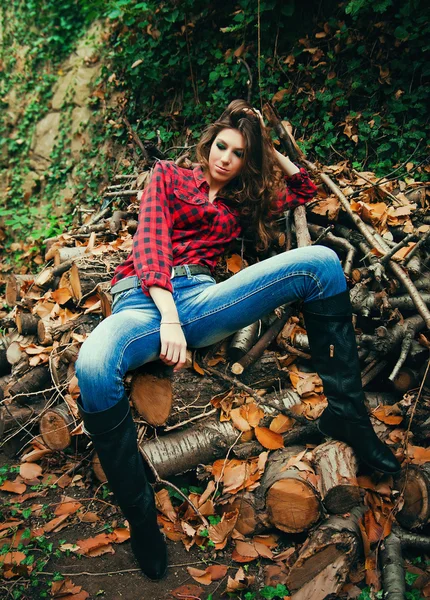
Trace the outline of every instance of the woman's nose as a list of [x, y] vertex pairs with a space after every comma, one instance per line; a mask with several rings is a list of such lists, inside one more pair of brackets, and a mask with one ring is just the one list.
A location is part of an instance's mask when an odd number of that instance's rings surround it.
[[222, 162], [228, 164], [230, 161], [230, 153], [228, 152], [224, 152], [221, 157]]

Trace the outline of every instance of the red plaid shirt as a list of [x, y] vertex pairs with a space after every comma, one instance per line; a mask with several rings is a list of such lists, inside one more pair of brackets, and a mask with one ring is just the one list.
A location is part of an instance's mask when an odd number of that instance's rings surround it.
[[[148, 296], [148, 288], [154, 285], [172, 291], [171, 278], [172, 265], [197, 264], [206, 266], [213, 270], [219, 257], [226, 249], [230, 243], [240, 235], [241, 227], [238, 211], [229, 205], [218, 196], [211, 204], [208, 199], [209, 187], [200, 165], [192, 170], [179, 167], [171, 161], [159, 161], [155, 167], [150, 182], [142, 193], [137, 230], [133, 239], [133, 249], [127, 260], [116, 268], [112, 282], [112, 286], [125, 277], [137, 275], [143, 290]], [[300, 172], [286, 178], [287, 188], [279, 193], [276, 210], [280, 211], [306, 203], [315, 195], [316, 188], [303, 167]]]

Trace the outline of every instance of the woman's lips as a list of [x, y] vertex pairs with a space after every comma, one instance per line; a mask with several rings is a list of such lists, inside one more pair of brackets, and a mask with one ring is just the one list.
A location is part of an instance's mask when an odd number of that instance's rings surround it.
[[217, 165], [215, 165], [215, 167], [220, 173], [224, 173], [224, 174], [228, 173], [228, 170], [221, 167]]

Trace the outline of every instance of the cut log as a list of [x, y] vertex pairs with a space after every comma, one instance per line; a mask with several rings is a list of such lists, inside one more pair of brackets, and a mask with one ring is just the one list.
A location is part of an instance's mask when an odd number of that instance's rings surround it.
[[230, 360], [237, 361], [243, 357], [251, 348], [254, 344], [257, 338], [260, 327], [261, 325], [259, 320], [242, 329], [235, 333], [232, 338], [229, 346], [228, 353]]
[[45, 365], [39, 365], [27, 372], [21, 377], [19, 381], [11, 381], [6, 388], [6, 393], [15, 400], [18, 404], [31, 404], [40, 400], [44, 395], [45, 390], [52, 385], [49, 367]]
[[18, 363], [21, 359], [24, 353], [19, 342], [17, 341], [12, 341], [8, 346], [6, 352], [6, 357], [9, 364], [13, 366]]
[[23, 406], [17, 406], [13, 403], [9, 405], [2, 406], [0, 410], [0, 440], [2, 440], [5, 433], [7, 433], [15, 429], [20, 427], [20, 425], [25, 425], [32, 419], [37, 420], [47, 404], [43, 401], [32, 405], [31, 407]]
[[35, 275], [29, 274], [9, 274], [6, 279], [6, 284], [5, 299], [8, 306], [10, 307], [14, 307], [21, 298], [21, 289], [25, 287], [26, 284], [30, 284], [34, 281]]
[[313, 465], [318, 476], [320, 476], [320, 490], [323, 503], [328, 512], [335, 514], [344, 514], [362, 502], [364, 492], [359, 486], [356, 477], [358, 466], [356, 457], [351, 447], [342, 442], [336, 441], [329, 441], [317, 447], [313, 453], [314, 458]]
[[37, 333], [37, 328], [40, 317], [37, 315], [29, 314], [31, 313], [18, 312], [16, 315], [15, 320], [17, 327], [18, 333], [25, 335], [31, 335]]
[[286, 585], [292, 594], [291, 598], [295, 600], [323, 600], [329, 597], [337, 597], [340, 590], [345, 582], [351, 567], [360, 552], [362, 545], [359, 521], [365, 509], [361, 507], [354, 507], [348, 517], [332, 516], [315, 531], [311, 534], [302, 547], [298, 559], [293, 565], [288, 576]]
[[110, 294], [110, 290], [111, 286], [109, 281], [109, 283], [105, 283], [97, 285], [97, 293], [99, 297], [101, 306], [101, 310], [103, 318], [106, 318], [112, 314], [112, 295]]
[[258, 507], [258, 500], [253, 492], [245, 492], [236, 495], [230, 504], [225, 505], [225, 511], [238, 510], [238, 518], [235, 527], [239, 532], [246, 536], [261, 533], [271, 526], [268, 516], [267, 511]]
[[138, 373], [133, 374], [131, 385], [131, 392], [130, 397], [134, 406], [141, 417], [150, 424], [154, 426], [162, 426], [167, 420], [171, 411], [173, 395], [172, 390], [172, 382], [170, 378], [160, 377], [152, 373]]
[[70, 284], [75, 302], [78, 304], [85, 298], [92, 294], [96, 293], [98, 286], [103, 283], [108, 282], [111, 278], [106, 272], [106, 268], [95, 267], [95, 265], [91, 263], [87, 264], [80, 262], [78, 266], [75, 262], [70, 269]]
[[65, 450], [71, 443], [72, 439], [71, 434], [75, 421], [71, 415], [67, 405], [64, 403], [46, 411], [41, 418], [39, 423], [40, 431], [43, 440], [48, 447], [53, 450]]
[[396, 517], [401, 526], [408, 530], [415, 530], [423, 528], [429, 522], [430, 516], [430, 462], [419, 466], [410, 464], [403, 468], [400, 474], [395, 480], [395, 487], [403, 495], [404, 501], [403, 507], [399, 512]]
[[323, 509], [319, 493], [312, 483], [303, 476], [303, 472], [293, 466], [287, 466], [290, 460], [305, 449], [300, 446], [294, 446], [273, 452], [266, 466], [265, 471], [256, 494], [259, 509], [267, 511], [267, 518], [273, 526], [287, 533], [297, 533], [308, 530], [320, 520], [323, 514]]
[[85, 254], [87, 250], [87, 246], [82, 246], [76, 247], [65, 247], [57, 248], [54, 253], [54, 263], [56, 267], [68, 261], [74, 260], [81, 257]]
[[53, 344], [52, 332], [55, 326], [55, 324], [52, 320], [48, 319], [39, 319], [37, 326], [37, 334], [39, 343], [44, 346], [49, 346]]
[[196, 426], [147, 441], [140, 444], [141, 451], [150, 461], [158, 472], [161, 478], [167, 478], [173, 475], [182, 473], [194, 468], [199, 464], [207, 464], [225, 455], [228, 449], [237, 439], [239, 432], [230, 422], [219, 422], [218, 418], [208, 419]]

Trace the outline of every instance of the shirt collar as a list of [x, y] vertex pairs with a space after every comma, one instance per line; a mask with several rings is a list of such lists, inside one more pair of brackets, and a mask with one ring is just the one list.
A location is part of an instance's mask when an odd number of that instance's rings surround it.
[[194, 179], [196, 184], [199, 189], [205, 184], [208, 186], [202, 167], [198, 164], [193, 170]]

